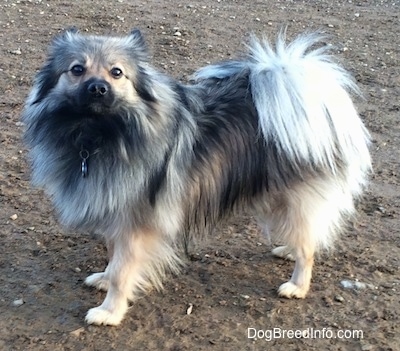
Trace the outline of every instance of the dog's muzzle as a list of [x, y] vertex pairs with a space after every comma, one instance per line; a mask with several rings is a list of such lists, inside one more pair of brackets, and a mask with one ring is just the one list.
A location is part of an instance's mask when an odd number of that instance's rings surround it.
[[100, 79], [96, 78], [92, 78], [82, 84], [78, 98], [78, 103], [83, 109], [87, 109], [93, 112], [97, 113], [101, 113], [108, 109], [112, 107], [115, 97], [111, 85], [107, 81]]

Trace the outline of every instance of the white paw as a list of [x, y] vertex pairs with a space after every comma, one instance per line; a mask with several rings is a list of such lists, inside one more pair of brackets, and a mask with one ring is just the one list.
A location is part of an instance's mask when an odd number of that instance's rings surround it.
[[103, 272], [101, 273], [95, 273], [89, 276], [85, 279], [85, 284], [89, 286], [92, 286], [100, 290], [107, 291], [109, 287], [109, 280], [105, 278], [105, 273]]
[[278, 290], [278, 295], [282, 297], [291, 298], [305, 298], [306, 295], [309, 289], [308, 287], [300, 287], [290, 281], [288, 281], [280, 286]]
[[125, 313], [120, 313], [110, 312], [110, 311], [103, 308], [104, 307], [98, 306], [100, 307], [93, 308], [89, 310], [86, 316], [85, 321], [89, 324], [102, 325], [106, 325], [115, 326], [119, 325], [123, 318], [124, 314]]
[[272, 254], [277, 257], [285, 259], [292, 261], [295, 261], [295, 258], [290, 249], [286, 246], [280, 246], [278, 247], [277, 247], [272, 250]]

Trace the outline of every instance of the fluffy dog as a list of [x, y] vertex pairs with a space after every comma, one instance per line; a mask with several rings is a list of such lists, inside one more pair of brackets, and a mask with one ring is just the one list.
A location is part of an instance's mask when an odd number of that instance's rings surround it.
[[208, 231], [221, 219], [245, 207], [251, 210], [271, 236], [286, 244], [273, 250], [276, 256], [292, 256], [296, 262], [291, 279], [279, 286], [279, 296], [304, 298], [309, 290], [314, 253], [331, 245], [346, 218], [354, 213], [354, 200], [361, 195], [371, 164], [368, 148], [369, 136], [348, 94], [358, 89], [349, 74], [332, 60], [319, 34], [303, 34], [287, 45], [283, 35], [279, 35], [274, 49], [266, 40], [253, 39], [244, 58], [205, 67], [195, 74], [193, 84], [185, 85], [158, 72], [149, 65], [146, 46], [140, 31], [134, 30], [125, 37], [86, 36], [69, 29], [54, 39], [50, 47], [47, 61], [37, 75], [33, 88], [27, 100], [23, 116], [26, 125], [25, 138], [30, 150], [34, 184], [43, 187], [54, 202], [62, 224], [74, 230], [102, 233], [108, 247], [109, 263], [104, 272], [91, 275], [86, 280], [86, 284], [108, 291], [104, 302], [87, 313], [86, 322], [93, 324], [118, 325], [138, 292], [151, 286], [160, 287], [167, 270], [178, 271], [181, 264], [180, 247], [192, 237]]

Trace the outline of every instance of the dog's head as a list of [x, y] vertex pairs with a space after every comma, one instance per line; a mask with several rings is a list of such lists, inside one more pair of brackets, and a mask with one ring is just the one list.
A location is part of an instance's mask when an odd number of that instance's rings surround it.
[[74, 29], [70, 29], [54, 39], [50, 47], [47, 62], [37, 75], [36, 88], [31, 96], [31, 104], [38, 103], [50, 95], [53, 100], [63, 101], [77, 109], [95, 114], [106, 113], [109, 109], [114, 111], [122, 104], [128, 104], [132, 106], [140, 100], [154, 101], [150, 79], [146, 79], [147, 52], [144, 40], [139, 30], [133, 30], [127, 37], [87, 36], [81, 35]]

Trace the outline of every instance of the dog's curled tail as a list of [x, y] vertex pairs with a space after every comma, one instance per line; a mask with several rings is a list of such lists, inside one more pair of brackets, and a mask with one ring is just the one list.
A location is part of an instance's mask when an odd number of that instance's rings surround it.
[[300, 166], [306, 163], [327, 168], [336, 173], [337, 162], [348, 165], [358, 163], [361, 173], [370, 169], [370, 159], [368, 149], [369, 136], [358, 115], [349, 94], [351, 92], [359, 92], [354, 80], [344, 69], [334, 62], [328, 52], [328, 45], [321, 46], [323, 37], [315, 33], [301, 35], [287, 45], [282, 34], [278, 39], [274, 51], [267, 41], [253, 39], [250, 48], [250, 82], [252, 95], [260, 120], [260, 128], [267, 141], [273, 141], [277, 144], [278, 150]]
[[249, 47], [249, 56], [248, 60], [226, 62], [219, 65], [211, 65], [197, 72], [196, 79], [204, 79], [212, 77], [221, 79], [247, 71], [249, 75], [249, 86], [255, 106], [259, 116], [259, 124], [263, 135], [268, 143], [274, 143], [279, 154], [289, 160], [292, 165], [299, 170], [308, 165], [318, 169], [322, 168], [335, 174], [339, 164], [353, 170], [353, 192], [358, 193], [365, 180], [365, 176], [371, 167], [368, 149], [369, 135], [357, 113], [350, 96], [351, 92], [360, 93], [351, 76], [339, 65], [335, 63], [329, 53], [330, 46], [324, 44], [325, 37], [317, 33], [307, 33], [300, 36], [287, 45], [284, 34], [279, 35], [274, 49], [266, 39], [260, 40], [253, 38]]

